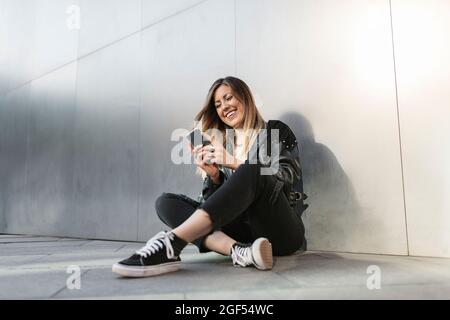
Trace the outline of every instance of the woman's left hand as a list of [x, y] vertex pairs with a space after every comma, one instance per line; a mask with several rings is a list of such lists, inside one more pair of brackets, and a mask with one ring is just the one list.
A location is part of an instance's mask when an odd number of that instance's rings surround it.
[[214, 140], [214, 136], [212, 139], [210, 136], [204, 135], [212, 143], [203, 147], [204, 157], [211, 163], [217, 164], [226, 167], [236, 170], [243, 162], [239, 160], [229, 153], [223, 146], [220, 142]]

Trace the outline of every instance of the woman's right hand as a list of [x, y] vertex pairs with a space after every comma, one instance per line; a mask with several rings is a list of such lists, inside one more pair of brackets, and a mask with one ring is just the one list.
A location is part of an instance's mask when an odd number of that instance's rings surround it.
[[219, 178], [220, 178], [220, 174], [219, 169], [217, 164], [211, 164], [209, 163], [208, 152], [209, 145], [205, 146], [201, 145], [198, 145], [191, 149], [194, 156], [195, 161], [196, 165], [206, 172], [208, 176], [210, 176], [213, 182], [213, 183], [218, 184], [220, 183]]

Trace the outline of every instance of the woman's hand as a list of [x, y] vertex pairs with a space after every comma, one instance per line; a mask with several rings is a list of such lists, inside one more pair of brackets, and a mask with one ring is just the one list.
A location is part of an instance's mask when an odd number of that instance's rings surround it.
[[204, 158], [210, 163], [230, 168], [236, 170], [243, 162], [239, 160], [229, 153], [223, 146], [220, 142], [214, 141], [214, 137], [212, 138], [205, 134], [204, 134], [207, 139], [212, 142], [211, 144], [203, 147], [202, 150]]
[[220, 184], [220, 173], [217, 164], [211, 162], [210, 157], [207, 156], [207, 151], [206, 153], [205, 147], [209, 147], [207, 146], [199, 145], [191, 149], [194, 156], [195, 161], [196, 165], [206, 172], [207, 174], [215, 184]]

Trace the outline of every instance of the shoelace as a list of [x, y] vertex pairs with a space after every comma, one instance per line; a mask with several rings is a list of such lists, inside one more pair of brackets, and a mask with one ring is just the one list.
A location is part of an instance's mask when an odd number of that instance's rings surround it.
[[174, 251], [171, 242], [174, 238], [174, 234], [165, 232], [166, 231], [161, 231], [149, 240], [147, 242], [145, 246], [140, 249], [136, 251], [136, 254], [143, 256], [145, 258], [149, 255], [153, 254], [161, 249], [165, 246], [166, 250], [167, 258], [171, 259], [174, 258]]
[[231, 256], [234, 264], [237, 264], [243, 267], [253, 264], [253, 258], [251, 250], [251, 247], [247, 247], [233, 246], [231, 250]]

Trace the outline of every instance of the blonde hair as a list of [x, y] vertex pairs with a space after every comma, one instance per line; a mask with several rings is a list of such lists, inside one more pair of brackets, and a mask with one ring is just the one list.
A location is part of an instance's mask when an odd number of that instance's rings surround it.
[[[256, 139], [261, 129], [265, 128], [265, 123], [256, 106], [251, 90], [245, 82], [235, 77], [228, 76], [228, 77], [217, 79], [212, 85], [209, 90], [204, 104], [202, 108], [195, 118], [195, 121], [199, 121], [201, 130], [205, 132], [211, 129], [217, 129], [221, 132], [223, 146], [226, 147], [226, 129], [232, 129], [221, 120], [217, 113], [214, 101], [214, 96], [217, 88], [223, 85], [229, 86], [235, 96], [242, 104], [244, 108], [244, 116], [243, 131], [245, 140], [242, 152], [239, 156], [241, 159], [245, 157]], [[207, 176], [203, 169], [198, 168], [197, 173], [201, 174], [204, 179]], [[214, 136], [214, 130], [212, 130]]]

